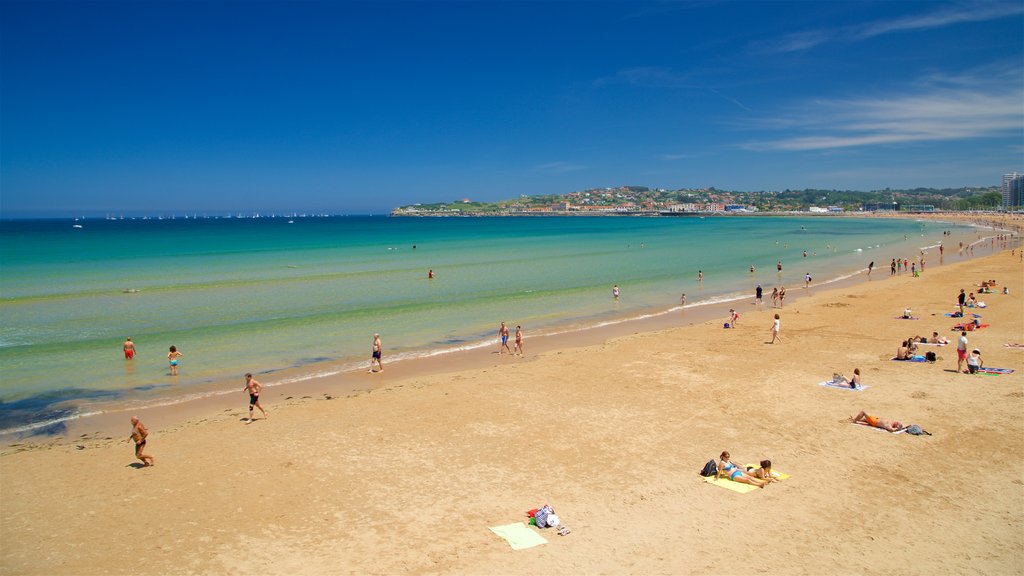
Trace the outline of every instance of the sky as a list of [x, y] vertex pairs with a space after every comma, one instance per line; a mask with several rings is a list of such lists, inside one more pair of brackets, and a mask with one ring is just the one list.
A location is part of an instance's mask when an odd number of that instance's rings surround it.
[[1024, 2], [643, 1], [170, 2], [0, 1], [0, 217], [248, 212], [381, 213], [399, 205], [468, 199], [485, 201], [623, 185], [673, 189], [711, 187], [747, 191], [816, 188], [848, 190], [999, 185], [1003, 173], [1024, 170]]

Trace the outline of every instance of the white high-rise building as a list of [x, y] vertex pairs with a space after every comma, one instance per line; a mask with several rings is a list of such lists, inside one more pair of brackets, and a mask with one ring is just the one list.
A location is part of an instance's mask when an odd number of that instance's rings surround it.
[[1024, 175], [1013, 172], [1012, 174], [1003, 174], [1002, 187], [1002, 206], [1004, 210], [1008, 210], [1015, 209], [1020, 210], [1024, 205]]

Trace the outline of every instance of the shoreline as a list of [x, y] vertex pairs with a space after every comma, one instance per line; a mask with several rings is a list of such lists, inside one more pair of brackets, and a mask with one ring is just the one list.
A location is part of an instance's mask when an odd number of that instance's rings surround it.
[[[236, 378], [219, 378], [215, 381], [216, 389], [143, 400], [118, 401], [108, 405], [94, 405], [94, 410], [9, 429], [0, 435], [0, 453], [75, 442], [77, 438], [107, 437], [121, 427], [119, 422], [129, 413], [137, 413], [149, 421], [168, 426], [231, 409], [244, 403], [243, 394], [228, 386]], [[389, 369], [386, 377], [367, 376], [359, 365], [364, 361], [352, 359], [323, 366], [323, 370], [309, 374], [309, 366], [295, 366], [258, 373], [257, 378], [274, 377], [274, 381], [265, 383], [265, 399], [270, 396], [277, 400], [350, 397], [386, 386], [389, 381], [421, 374], [433, 374], [492, 366], [495, 354], [485, 354], [483, 350], [495, 345], [485, 340], [465, 343], [453, 348], [426, 351], [405, 351], [390, 357], [384, 352]], [[735, 306], [744, 300], [753, 300], [753, 295], [737, 290], [686, 304], [685, 309], [678, 305], [637, 309], [628, 315], [603, 319], [568, 319], [549, 327], [547, 331], [537, 335], [527, 335], [527, 346], [545, 353], [598, 344], [623, 336], [703, 323], [716, 318], [727, 318], [730, 305], [743, 315], [752, 310], [747, 305]], [[862, 282], [866, 268], [840, 273], [835, 277], [812, 286], [812, 293], [825, 289], [836, 290]], [[971, 226], [1019, 234], [1008, 243], [1020, 242], [1021, 219], [1009, 217], [1004, 221], [968, 222]], [[786, 292], [791, 302], [809, 295], [800, 285]], [[949, 257], [961, 261], [977, 258], [969, 255], [952, 253]], [[984, 242], [990, 237], [978, 232], [978, 240], [967, 243], [965, 247]], [[876, 277], [885, 272], [884, 264], [874, 272]], [[936, 216], [935, 222], [956, 222]], [[998, 253], [999, 247], [995, 246], [992, 253]], [[771, 300], [766, 291], [765, 300]]]
[[[271, 417], [247, 425], [242, 391], [233, 408], [164, 427], [146, 418], [155, 468], [136, 468], [124, 414], [114, 440], [95, 439], [2, 455], [2, 574], [309, 573], [364, 573], [489, 574], [560, 567], [573, 573], [675, 574], [720, 569], [723, 556], [743, 566], [760, 563], [793, 574], [861, 574], [879, 566], [909, 574], [1013, 574], [1024, 555], [1024, 519], [1012, 512], [1024, 504], [1024, 423], [1017, 414], [1024, 392], [1023, 351], [1002, 346], [1019, 340], [1024, 324], [1022, 258], [1003, 252], [879, 282], [858, 282], [841, 289], [813, 291], [781, 310], [783, 344], [767, 344], [772, 309], [749, 311], [735, 330], [722, 330], [717, 318], [699, 324], [631, 334], [505, 362], [490, 354], [485, 367], [455, 370], [443, 361], [435, 374], [384, 372], [386, 383], [340, 402], [301, 399], [266, 405]], [[968, 335], [989, 365], [1017, 370], [1000, 377], [957, 375], [955, 349], [939, 347], [937, 364], [889, 362], [901, 337], [934, 330], [949, 336], [953, 295], [992, 277], [1010, 293], [990, 295], [983, 314], [992, 327]], [[791, 478], [749, 494], [738, 494], [701, 480], [696, 471], [723, 449], [748, 462], [768, 458]], [[573, 532], [565, 538], [544, 531], [548, 545], [516, 552], [486, 527], [524, 521], [524, 511], [549, 502]], [[889, 435], [840, 422], [859, 411], [920, 425], [934, 436]], [[867, 389], [855, 393], [815, 385], [834, 372], [847, 373], [861, 367]], [[117, 550], [144, 533], [145, 563], [133, 563]], [[736, 518], [770, 519], [770, 529], [746, 532], [736, 530]], [[917, 323], [893, 319], [906, 306], [922, 318]], [[999, 463], [995, 473], [980, 474], [978, 461]], [[643, 519], [624, 526], [623, 517]]]

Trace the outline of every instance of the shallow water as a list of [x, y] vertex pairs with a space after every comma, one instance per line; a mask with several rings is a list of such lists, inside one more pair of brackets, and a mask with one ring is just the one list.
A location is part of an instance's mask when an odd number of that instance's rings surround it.
[[[856, 272], [874, 260], [879, 273], [887, 274], [891, 257], [915, 258], [921, 248], [974, 235], [973, 229], [908, 220], [807, 217], [634, 218], [630, 217], [436, 218], [337, 217], [256, 219], [85, 220], [77, 230], [70, 221], [0, 222], [0, 430], [81, 412], [94, 401], [117, 399], [140, 401], [206, 393], [226, 378], [301, 367], [299, 379], [367, 365], [373, 333], [382, 334], [386, 361], [491, 344], [499, 321], [523, 325], [527, 336], [663, 312], [678, 304], [682, 291], [690, 304], [747, 295], [761, 282], [767, 299], [774, 285], [802, 286], [805, 272], [818, 284]], [[165, 354], [172, 343], [184, 353], [179, 376], [170, 378]], [[131, 363], [123, 359], [120, 344], [131, 335], [139, 354]], [[610, 296], [613, 283], [622, 289], [618, 302]], [[953, 230], [958, 236], [943, 239], [941, 230]]]

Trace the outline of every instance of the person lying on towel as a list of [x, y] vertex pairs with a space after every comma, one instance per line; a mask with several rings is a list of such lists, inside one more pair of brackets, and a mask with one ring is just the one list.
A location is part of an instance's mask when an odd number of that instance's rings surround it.
[[904, 426], [898, 421], [892, 421], [883, 419], [869, 415], [862, 410], [858, 415], [849, 419], [850, 422], [855, 423], [864, 423], [870, 426], [882, 429], [891, 432], [897, 432], [903, 430]]

